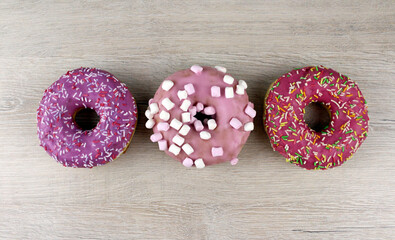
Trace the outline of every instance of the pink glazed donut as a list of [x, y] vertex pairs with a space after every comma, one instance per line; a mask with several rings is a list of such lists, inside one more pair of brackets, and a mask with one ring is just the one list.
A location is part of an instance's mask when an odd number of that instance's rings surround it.
[[[269, 135], [272, 147], [286, 158], [290, 162], [306, 169], [326, 169], [340, 166], [355, 153], [367, 136], [369, 118], [365, 99], [355, 82], [333, 70], [322, 66], [317, 66], [293, 70], [277, 79], [269, 90], [266, 98], [264, 122], [266, 131]], [[304, 120], [305, 107], [312, 102], [320, 102], [329, 110], [331, 117], [330, 124], [320, 132], [316, 132], [308, 127]]]
[[149, 102], [149, 107], [145, 114], [148, 119], [145, 126], [154, 132], [150, 140], [158, 143], [160, 149], [187, 167], [195, 166], [199, 168], [218, 163], [229, 162], [234, 166], [238, 161], [238, 155], [254, 127], [253, 120], [256, 114], [253, 103], [249, 102], [246, 91], [247, 85], [244, 80], [235, 81], [233, 77], [227, 74], [225, 68], [218, 66], [214, 68], [195, 65], [189, 69], [180, 71], [175, 73], [164, 80], [153, 98]]
[[[67, 167], [89, 168], [101, 165], [114, 160], [126, 150], [131, 140], [137, 121], [137, 107], [134, 99], [125, 84], [122, 83], [111, 74], [105, 71], [93, 68], [80, 68], [68, 72], [46, 89], [37, 111], [38, 133], [40, 144], [55, 160]], [[100, 119], [96, 127], [90, 130], [84, 130], [79, 128], [74, 119], [76, 113], [82, 109], [91, 108], [99, 115]]]

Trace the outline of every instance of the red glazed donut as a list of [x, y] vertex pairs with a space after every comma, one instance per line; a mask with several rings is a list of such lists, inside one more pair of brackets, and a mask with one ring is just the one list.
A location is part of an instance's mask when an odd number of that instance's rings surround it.
[[[282, 76], [273, 83], [266, 97], [264, 123], [273, 149], [281, 154], [290, 162], [307, 169], [326, 169], [341, 165], [353, 155], [367, 136], [368, 126], [368, 114], [366, 102], [355, 82], [333, 70], [320, 66], [315, 67], [308, 67], [294, 70]], [[305, 107], [312, 102], [319, 102], [324, 104], [331, 114], [331, 120], [330, 125], [320, 132], [316, 132], [309, 128], [304, 121]]]
[[[68, 72], [46, 89], [37, 111], [38, 133], [40, 144], [55, 160], [67, 167], [79, 167], [90, 168], [95, 166], [102, 165], [115, 159], [126, 150], [130, 142], [135, 129], [137, 118], [137, 107], [134, 99], [128, 90], [126, 85], [117, 80], [113, 75], [105, 71], [93, 68], [80, 68]], [[75, 113], [84, 108], [94, 109], [101, 119], [93, 130], [86, 130], [80, 129], [74, 120]]]
[[242, 80], [236, 81], [230, 75], [226, 74], [226, 69], [222, 67], [211, 68], [194, 65], [189, 69], [180, 71], [175, 73], [164, 80], [154, 97], [149, 103], [149, 107], [146, 113], [147, 118], [146, 127], [152, 128], [154, 133], [151, 137], [152, 142], [158, 142], [159, 149], [180, 162], [186, 167], [190, 167], [194, 165], [198, 168], [227, 161], [234, 165], [238, 162], [238, 155], [254, 127], [253, 120], [256, 114], [252, 104], [248, 100], [248, 96], [246, 92], [247, 84]]

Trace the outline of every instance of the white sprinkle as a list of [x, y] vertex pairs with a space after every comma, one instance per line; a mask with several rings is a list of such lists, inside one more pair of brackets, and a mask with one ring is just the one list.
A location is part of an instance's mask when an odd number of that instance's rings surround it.
[[184, 111], [188, 111], [189, 108], [191, 104], [191, 101], [187, 99], [183, 101], [180, 107], [180, 109], [182, 109]]
[[199, 158], [195, 160], [194, 163], [196, 167], [196, 168], [200, 169], [205, 167], [205, 166], [204, 162], [202, 158]]
[[188, 112], [184, 112], [186, 113], [182, 113], [182, 122], [187, 123], [185, 122], [190, 122], [191, 118], [191, 114]]
[[244, 127], [244, 131], [250, 131], [254, 130], [254, 126], [253, 122], [249, 122], [245, 124]]
[[200, 138], [204, 140], [207, 140], [211, 138], [211, 134], [209, 132], [205, 131], [201, 131], [200, 134]]
[[179, 146], [180, 146], [184, 143], [185, 139], [177, 134], [178, 135], [176, 135], [173, 137], [172, 142], [178, 145]]
[[177, 156], [180, 152], [181, 148], [175, 145], [176, 144], [171, 144], [168, 150], [170, 152]]
[[209, 130], [214, 130], [217, 126], [217, 124], [215, 120], [213, 119], [209, 119], [207, 122], [207, 123]]
[[182, 150], [188, 155], [192, 154], [194, 151], [194, 150], [191, 146], [191, 145], [187, 143], [182, 146]]
[[180, 121], [175, 118], [173, 118], [170, 124], [171, 127], [177, 130], [177, 131], [181, 128], [182, 124]]
[[162, 84], [162, 89], [166, 91], [168, 91], [173, 87], [174, 83], [170, 80], [164, 80]]
[[234, 78], [233, 77], [229, 75], [225, 75], [223, 79], [224, 82], [228, 84], [233, 84], [234, 80]]
[[167, 110], [171, 110], [174, 106], [175, 105], [169, 98], [165, 98], [162, 100], [162, 104]]
[[247, 83], [243, 80], [239, 80], [238, 83], [238, 85], [240, 85], [244, 87], [244, 89], [247, 89], [248, 87]]
[[188, 96], [188, 94], [186, 90], [179, 90], [177, 93], [178, 98], [181, 100], [186, 99]]
[[159, 116], [160, 118], [161, 119], [165, 121], [168, 121], [170, 117], [170, 114], [169, 113], [165, 111], [161, 111]]
[[149, 106], [150, 110], [153, 115], [159, 112], [159, 107], [157, 103], [151, 103]]
[[153, 119], [149, 119], [146, 123], [145, 125], [147, 129], [152, 129], [155, 124], [155, 121]]
[[186, 136], [189, 132], [191, 128], [187, 125], [183, 125], [179, 131], [179, 135], [180, 134], [184, 136]]
[[234, 94], [233, 87], [226, 87], [225, 90], [225, 97], [228, 98], [233, 98], [234, 96]]
[[228, 70], [224, 67], [220, 66], [215, 66], [216, 69], [221, 72], [226, 73], [227, 71]]

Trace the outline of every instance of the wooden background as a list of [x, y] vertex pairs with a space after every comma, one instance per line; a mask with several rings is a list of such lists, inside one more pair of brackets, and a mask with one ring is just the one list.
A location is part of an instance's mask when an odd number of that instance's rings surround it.
[[[24, 1], [2, 0], [0, 7], [0, 239], [393, 239], [395, 231], [395, 85], [395, 1], [261, 1], [140, 1]], [[248, 92], [258, 111], [255, 123], [256, 127], [240, 155], [239, 165], [222, 164], [199, 170], [185, 168], [158, 150], [156, 145], [149, 141], [150, 131], [144, 128], [144, 112], [148, 101], [164, 78], [177, 70], [187, 68], [192, 64], [225, 66], [236, 78], [246, 79], [249, 85]], [[349, 76], [358, 83], [368, 103], [370, 120], [369, 137], [351, 160], [342, 166], [328, 171], [307, 171], [289, 164], [277, 153], [272, 150], [261, 123], [264, 94], [272, 81], [294, 68], [322, 64]], [[139, 105], [140, 121], [131, 145], [127, 153], [114, 162], [94, 169], [66, 169], [56, 162], [39, 146], [36, 131], [36, 109], [45, 89], [67, 71], [81, 66], [97, 67], [107, 70], [127, 84]]]

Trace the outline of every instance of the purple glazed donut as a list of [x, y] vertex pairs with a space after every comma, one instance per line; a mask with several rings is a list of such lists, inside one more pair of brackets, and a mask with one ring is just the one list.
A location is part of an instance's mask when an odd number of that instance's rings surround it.
[[[102, 165], [114, 160], [127, 149], [133, 135], [137, 121], [137, 107], [134, 99], [125, 84], [122, 83], [111, 74], [105, 71], [93, 68], [80, 68], [68, 72], [62, 76], [47, 89], [45, 91], [37, 111], [38, 133], [40, 144], [55, 160], [67, 167], [71, 167], [90, 168], [96, 166]], [[94, 109], [101, 119], [93, 130], [84, 130], [79, 128], [74, 119], [76, 113], [82, 109], [88, 108]]]
[[[355, 82], [333, 70], [322, 66], [297, 69], [283, 75], [273, 83], [267, 94], [266, 98], [264, 124], [273, 149], [283, 155], [287, 161], [307, 169], [326, 169], [340, 166], [354, 154], [367, 136], [368, 126], [368, 114], [366, 102], [361, 92]], [[318, 102], [324, 104], [331, 116], [330, 124], [320, 132], [316, 132], [308, 127], [304, 120], [305, 107], [312, 102]]]
[[146, 113], [147, 118], [146, 127], [152, 129], [154, 133], [151, 137], [151, 141], [158, 143], [160, 149], [187, 167], [195, 166], [199, 168], [218, 163], [229, 162], [234, 166], [238, 161], [238, 155], [254, 127], [253, 120], [256, 114], [253, 104], [249, 102], [246, 91], [247, 85], [243, 80], [236, 81], [233, 77], [226, 73], [226, 69], [222, 67], [210, 68], [195, 65], [188, 69], [177, 72], [165, 79], [149, 103], [149, 107]]

